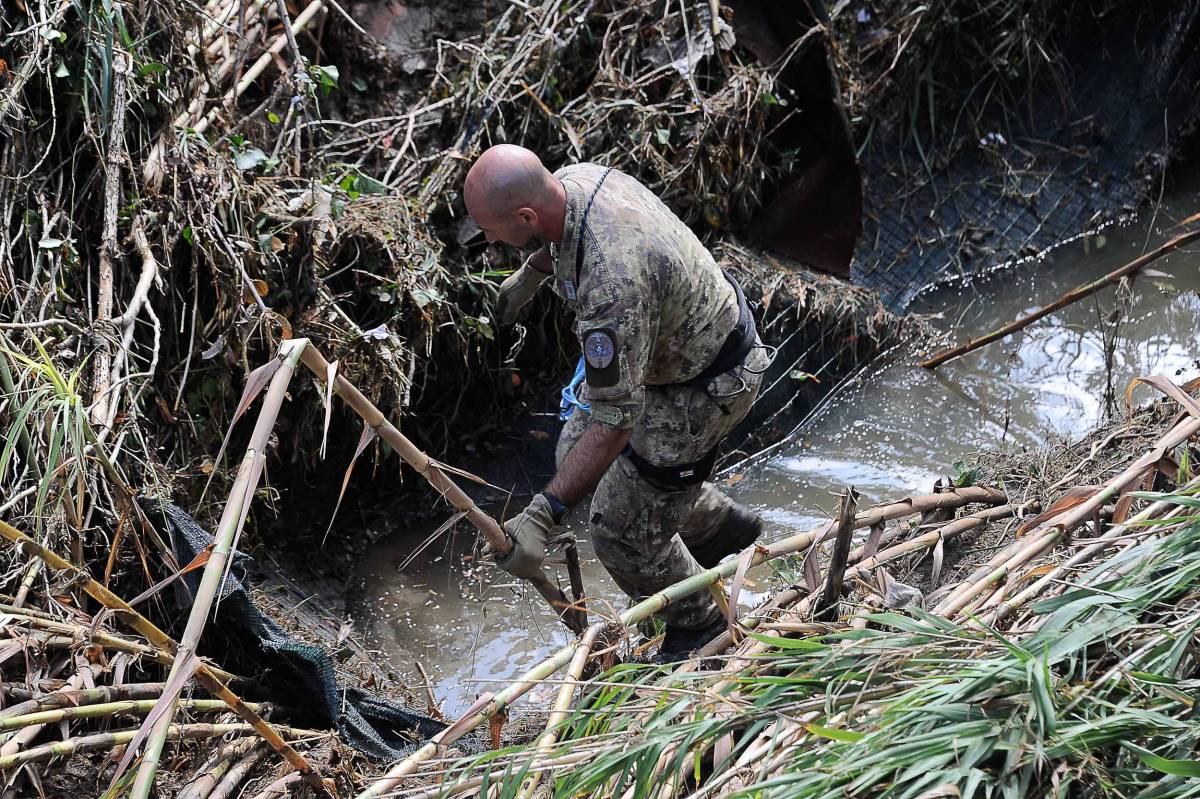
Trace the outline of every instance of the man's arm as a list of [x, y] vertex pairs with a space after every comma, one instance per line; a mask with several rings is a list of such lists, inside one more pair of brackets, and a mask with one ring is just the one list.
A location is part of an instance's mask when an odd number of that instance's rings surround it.
[[528, 262], [531, 267], [544, 274], [551, 274], [554, 269], [554, 261], [550, 255], [548, 247], [542, 245], [530, 258]]
[[609, 467], [624, 448], [631, 435], [632, 429], [616, 429], [593, 422], [586, 430], [570, 451], [545, 490], [569, 508], [574, 506], [593, 490]]

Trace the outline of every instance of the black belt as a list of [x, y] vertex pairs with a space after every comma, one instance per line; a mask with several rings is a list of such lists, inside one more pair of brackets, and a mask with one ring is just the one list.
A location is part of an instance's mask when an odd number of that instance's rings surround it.
[[667, 490], [677, 491], [701, 484], [711, 475], [716, 463], [719, 444], [699, 459], [686, 464], [670, 466], [661, 466], [653, 464], [627, 444], [621, 454], [632, 462], [640, 476], [657, 487]]

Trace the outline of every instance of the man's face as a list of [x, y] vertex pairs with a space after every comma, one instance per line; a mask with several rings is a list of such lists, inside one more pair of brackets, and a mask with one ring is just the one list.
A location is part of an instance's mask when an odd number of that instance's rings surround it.
[[536, 242], [537, 222], [537, 213], [525, 207], [507, 215], [498, 215], [490, 213], [488, 209], [477, 208], [469, 209], [472, 219], [479, 226], [489, 243], [502, 242], [518, 248], [525, 248]]

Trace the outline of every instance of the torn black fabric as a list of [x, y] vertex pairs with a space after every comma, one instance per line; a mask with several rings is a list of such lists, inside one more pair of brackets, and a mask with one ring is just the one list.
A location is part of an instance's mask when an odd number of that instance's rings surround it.
[[[214, 628], [235, 637], [243, 650], [242, 660], [257, 669], [265, 670], [268, 693], [282, 704], [301, 708], [340, 733], [347, 743], [368, 756], [391, 761], [409, 754], [416, 746], [445, 728], [445, 724], [380, 696], [338, 683], [335, 666], [323, 648], [295, 639], [256, 607], [246, 588], [246, 568], [253, 560], [243, 553], [234, 552], [230, 572], [221, 590]], [[187, 564], [212, 543], [214, 538], [183, 510], [167, 502], [147, 509], [153, 520], [162, 520], [178, 563]], [[198, 569], [175, 582], [175, 598], [181, 610], [190, 608], [203, 571]], [[236, 668], [238, 664], [222, 662], [223, 667]]]

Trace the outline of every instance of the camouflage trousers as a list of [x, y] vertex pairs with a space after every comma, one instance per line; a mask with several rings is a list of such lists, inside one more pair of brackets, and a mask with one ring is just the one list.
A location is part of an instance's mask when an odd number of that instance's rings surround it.
[[[647, 482], [628, 458], [620, 455], [607, 471], [594, 491], [589, 514], [589, 532], [598, 558], [622, 590], [632, 598], [648, 596], [703, 570], [689, 550], [710, 541], [734, 503], [710, 482], [679, 490], [668, 490]], [[703, 457], [745, 417], [760, 389], [761, 373], [769, 361], [764, 348], [753, 349], [742, 365], [713, 379], [707, 387], [647, 387], [643, 412], [629, 440], [635, 451], [656, 466], [683, 465]], [[669, 625], [689, 629], [703, 628], [717, 619], [720, 612], [708, 592], [700, 592], [671, 604], [657, 615]], [[561, 431], [555, 455], [559, 465], [590, 423], [589, 415], [577, 407]]]

